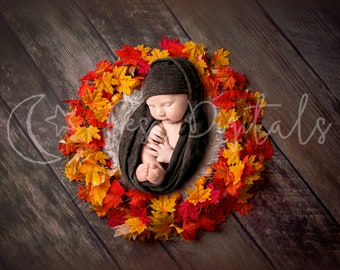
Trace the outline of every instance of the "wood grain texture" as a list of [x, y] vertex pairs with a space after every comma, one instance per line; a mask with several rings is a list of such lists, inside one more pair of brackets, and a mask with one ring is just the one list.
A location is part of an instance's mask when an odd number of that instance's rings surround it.
[[295, 1], [291, 0], [287, 1], [272, 1], [262, 0], [258, 1], [265, 11], [269, 18], [287, 38], [300, 55], [300, 56], [314, 71], [320, 78], [327, 88], [333, 94], [333, 98], [339, 102], [340, 92], [340, 64], [340, 2], [332, 0], [318, 1], [320, 0], [306, 1]]
[[[340, 231], [338, 223], [339, 207], [339, 115], [337, 79], [338, 54], [334, 49], [338, 39], [337, 5], [333, 10], [329, 0], [323, 5], [316, 1], [291, 2], [287, 8], [284, 1], [204, 1], [110, 0], [38, 1], [0, 0], [0, 34], [5, 42], [0, 42], [0, 126], [5, 127], [11, 111], [24, 100], [34, 96], [16, 110], [11, 125], [10, 140], [4, 139], [0, 145], [0, 165], [1, 175], [0, 204], [2, 208], [0, 216], [0, 269], [40, 269], [45, 268], [70, 269], [222, 269], [336, 269], [340, 264]], [[223, 47], [231, 50], [231, 66], [249, 78], [251, 90], [264, 92], [270, 104], [279, 104], [281, 107], [267, 107], [264, 125], [269, 130], [276, 121], [280, 120], [283, 134], [287, 134], [296, 121], [302, 95], [307, 93], [309, 100], [301, 119], [302, 138], [307, 138], [319, 117], [332, 124], [324, 144], [318, 144], [318, 130], [306, 145], [300, 145], [297, 129], [288, 138], [272, 133], [277, 146], [273, 160], [268, 163], [265, 177], [268, 181], [266, 188], [254, 198], [255, 207], [247, 216], [233, 215], [215, 232], [204, 232], [201, 239], [192, 242], [174, 241], [145, 243], [113, 237], [114, 230], [106, 226], [104, 219], [99, 219], [86, 204], [76, 199], [77, 185], [68, 181], [63, 173], [64, 159], [48, 165], [36, 164], [23, 159], [18, 153], [37, 161], [47, 161], [50, 157], [47, 152], [62, 158], [57, 148], [58, 139], [56, 127], [45, 119], [54, 115], [58, 106], [67, 109], [60, 99], [75, 98], [80, 78], [101, 59], [116, 60], [114, 50], [126, 45], [144, 44], [155, 47], [164, 35], [186, 41], [190, 39], [207, 45], [211, 51]], [[38, 101], [37, 105], [31, 116], [31, 127], [33, 134], [29, 132], [26, 121], [30, 109]], [[59, 111], [54, 120], [60, 129], [65, 116]], [[326, 50], [319, 53], [320, 42], [325, 43]], [[1, 128], [1, 138], [7, 138], [6, 129]]]
[[340, 230], [338, 225], [324, 208], [284, 157], [276, 150], [272, 159], [267, 164], [267, 168], [263, 175], [268, 181], [264, 189], [256, 195], [253, 201], [254, 207], [247, 216], [236, 215], [250, 234], [264, 250], [275, 266], [279, 269], [336, 269], [340, 262], [340, 255], [339, 242]]
[[216, 0], [213, 5], [205, 1], [184, 1], [170, 0], [166, 2], [191, 38], [197, 42], [206, 44], [211, 51], [221, 47], [231, 49], [231, 65], [238, 71], [246, 74], [250, 82], [250, 89], [254, 91], [259, 90], [264, 94], [269, 104], [264, 120], [264, 125], [281, 150], [304, 180], [312, 189], [339, 223], [340, 217], [340, 210], [338, 206], [340, 202], [340, 185], [338, 174], [340, 166], [340, 155], [338, 144], [340, 131], [339, 118], [339, 103], [335, 100], [333, 95], [310, 67], [305, 62], [277, 28], [268, 19], [260, 6], [253, 1], [228, 1]]
[[[1, 43], [2, 61], [2, 66], [3, 70], [1, 84], [1, 95], [10, 110], [22, 101], [34, 95], [43, 93], [45, 96], [38, 105], [37, 109], [32, 114], [32, 128], [36, 139], [46, 151], [58, 155], [57, 149], [58, 141], [53, 125], [44, 121], [47, 117], [52, 116], [55, 112], [56, 105], [60, 104], [57, 94], [49, 83], [44, 75], [32, 60], [37, 56], [31, 56], [26, 53], [25, 47], [21, 45], [10, 30], [3, 24], [1, 28], [2, 36], [6, 36], [8, 43]], [[157, 268], [163, 265], [174, 265], [174, 261], [168, 254], [161, 244], [157, 243], [143, 247], [141, 243], [129, 241], [120, 238], [116, 239], [113, 236], [113, 230], [108, 228], [103, 220], [90, 213], [89, 206], [81, 202], [76, 200], [79, 206], [90, 222], [92, 230], [97, 231], [96, 235], [100, 241], [107, 241], [107, 245], [110, 253], [124, 269], [134, 269]], [[77, 185], [68, 181], [63, 175], [63, 166], [64, 162], [57, 162], [49, 166], [60, 179], [59, 179], [69, 192], [70, 196], [68, 200], [76, 196]], [[29, 107], [37, 101], [36, 99], [29, 102], [17, 110], [16, 116], [19, 122], [25, 124]], [[24, 156], [30, 156], [32, 152], [28, 146], [23, 146], [17, 145]], [[45, 60], [40, 62], [54, 62], [54, 56], [50, 54], [51, 58], [45, 56]], [[45, 161], [47, 157], [38, 156], [30, 158], [40, 161]], [[34, 174], [35, 170], [28, 170], [28, 177], [35, 178]], [[20, 80], [15, 79], [17, 70], [22, 70], [20, 74], [21, 78]], [[144, 260], [152, 256], [159, 258], [163, 260]], [[12, 156], [14, 160], [20, 157], [12, 150]], [[43, 178], [47, 186], [49, 182], [49, 178]], [[48, 73], [48, 68], [39, 66]], [[53, 41], [57, 42], [57, 36], [53, 36]], [[80, 51], [79, 47], [74, 47], [74, 51]], [[32, 44], [33, 41], [26, 40], [27, 44]], [[63, 51], [61, 45], [58, 50]], [[124, 252], [115, 252], [115, 250], [120, 250]], [[25, 20], [20, 22], [25, 25]], [[51, 72], [57, 71], [52, 68]], [[37, 18], [39, 13], [35, 12]], [[19, 24], [19, 19], [15, 22]], [[41, 19], [39, 23], [44, 23]], [[63, 71], [66, 73], [70, 71]], [[15, 95], [12, 93], [16, 91]]]

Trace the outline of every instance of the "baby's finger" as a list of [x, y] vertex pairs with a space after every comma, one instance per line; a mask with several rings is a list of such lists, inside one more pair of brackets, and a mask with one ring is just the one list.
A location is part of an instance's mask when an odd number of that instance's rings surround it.
[[158, 136], [160, 137], [164, 137], [166, 133], [164, 128], [162, 126], [158, 125], [156, 126], [152, 129], [151, 133], [153, 133]]
[[158, 144], [152, 143], [148, 143], [144, 146], [146, 146], [146, 149], [148, 149], [158, 152], [160, 150], [160, 146]]
[[151, 143], [155, 142], [159, 143], [163, 143], [163, 139], [164, 140], [162, 135], [159, 135], [154, 133], [150, 133], [147, 139], [147, 141]]
[[145, 148], [144, 151], [152, 156], [156, 157], [157, 159], [158, 155], [158, 152], [154, 150], [149, 148]]

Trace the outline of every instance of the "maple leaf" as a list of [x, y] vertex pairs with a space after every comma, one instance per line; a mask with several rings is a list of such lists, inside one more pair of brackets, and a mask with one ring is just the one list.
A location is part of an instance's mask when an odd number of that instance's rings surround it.
[[96, 67], [96, 71], [95, 71], [100, 77], [103, 73], [107, 72], [111, 72], [113, 68], [113, 66], [111, 62], [105, 60], [101, 60], [101, 61], [97, 63]]
[[104, 216], [110, 208], [116, 208], [119, 204], [123, 202], [122, 195], [126, 194], [124, 189], [117, 180], [113, 180], [111, 184], [105, 197], [103, 203], [103, 208], [99, 214], [97, 210], [97, 214], [100, 216]]
[[137, 206], [132, 206], [131, 209], [128, 210], [128, 214], [133, 217], [138, 217], [143, 223], [147, 225], [148, 224], [151, 222], [151, 218], [148, 216], [147, 209], [143, 207]]
[[91, 160], [84, 160], [82, 165], [80, 168], [80, 172], [85, 175], [85, 181], [87, 185], [90, 183], [92, 183], [94, 185], [98, 185], [102, 183], [105, 179], [101, 176], [105, 175], [106, 171], [105, 170], [102, 166]]
[[189, 54], [189, 60], [193, 61], [194, 60], [202, 56], [205, 52], [205, 46], [202, 44], [198, 44], [193, 42], [193, 41], [189, 41], [185, 43], [184, 42], [184, 47], [183, 52], [188, 52]]
[[83, 126], [76, 127], [76, 131], [75, 135], [77, 139], [81, 142], [83, 142], [87, 143], [91, 142], [93, 138], [95, 138], [100, 139], [100, 135], [98, 133], [101, 131], [96, 127], [91, 125], [87, 126], [89, 127]]
[[118, 83], [117, 79], [112, 76], [114, 76], [113, 72], [104, 72], [102, 76], [95, 80], [95, 83], [97, 87], [97, 89], [98, 95], [103, 90], [111, 94], [113, 94], [114, 90], [115, 90], [113, 86], [118, 84]]
[[126, 225], [129, 225], [129, 233], [136, 233], [141, 234], [147, 227], [142, 220], [137, 217], [130, 217], [132, 218], [128, 218], [125, 222]]
[[158, 212], [152, 211], [152, 218], [151, 216], [152, 221], [150, 227], [150, 231], [156, 233], [155, 238], [156, 239], [163, 237], [168, 240], [169, 236], [169, 234], [172, 230], [172, 226], [174, 222], [174, 217], [173, 213], [170, 214], [162, 212]]
[[241, 203], [248, 203], [249, 199], [253, 197], [253, 194], [248, 193], [249, 187], [247, 184], [246, 186], [244, 186], [238, 189], [238, 202]]
[[[221, 179], [227, 184], [232, 181], [233, 181], [233, 176], [229, 170], [229, 166], [228, 166], [226, 161], [225, 158], [219, 158], [218, 162], [212, 165], [212, 167], [215, 171], [214, 176], [214, 180]], [[224, 190], [224, 186], [220, 188], [222, 189], [220, 190]], [[215, 185], [216, 187], [216, 184]]]
[[125, 44], [122, 48], [122, 50], [115, 50], [115, 53], [120, 57], [120, 61], [117, 62], [122, 62], [134, 65], [138, 64], [137, 63], [137, 59], [140, 59], [141, 55], [142, 57], [142, 52], [139, 50], [131, 46], [127, 46]]
[[71, 111], [66, 113], [65, 120], [67, 125], [70, 130], [75, 130], [77, 126], [82, 126], [80, 125], [84, 124], [84, 117], [80, 116], [77, 111], [77, 110], [75, 109]]
[[110, 185], [109, 178], [106, 178], [106, 181], [103, 181], [101, 184], [97, 185], [91, 185], [91, 199], [90, 201], [95, 211], [97, 206], [102, 206], [103, 200], [106, 195], [108, 188], [109, 190]]
[[79, 153], [75, 154], [71, 160], [67, 162], [67, 163], [65, 166], [65, 175], [71, 180], [75, 180], [80, 181], [84, 180], [85, 177], [84, 176], [80, 171], [81, 163], [79, 160]]
[[206, 186], [212, 190], [211, 197], [211, 199], [212, 203], [217, 204], [219, 203], [219, 198], [221, 194], [221, 191], [217, 189], [215, 189], [213, 183], [210, 183]]
[[214, 231], [217, 224], [216, 225], [216, 221], [211, 219], [206, 216], [202, 216], [200, 219], [199, 224], [200, 224], [200, 228], [210, 231]]
[[229, 128], [229, 124], [237, 120], [238, 120], [239, 117], [236, 112], [235, 109], [226, 110], [222, 109], [219, 110], [219, 114], [215, 119], [215, 120], [220, 127], [223, 128]]
[[231, 183], [227, 185], [225, 189], [226, 193], [234, 196], [237, 196], [237, 193], [238, 189], [245, 185], [243, 182], [240, 181], [236, 184]]
[[190, 218], [192, 220], [197, 220], [199, 216], [200, 210], [200, 208], [191, 203], [187, 200], [184, 200], [180, 205], [178, 210], [178, 214], [176, 215], [176, 219], [179, 223], [182, 219], [184, 225], [185, 224], [186, 224]]
[[80, 81], [92, 81], [97, 78], [98, 74], [98, 72], [97, 74], [94, 70], [90, 70], [92, 71], [89, 71], [86, 75], [81, 78], [80, 77]]
[[211, 62], [212, 66], [216, 66], [214, 67], [221, 66], [227, 66], [229, 65], [229, 61], [228, 57], [230, 54], [230, 52], [225, 50], [222, 48], [214, 52], [214, 56], [212, 57]]
[[127, 224], [123, 223], [125, 224], [121, 224], [114, 227], [115, 229], [114, 237], [118, 237], [123, 235], [125, 237], [128, 235], [131, 229], [131, 226]]
[[82, 96], [86, 95], [88, 90], [91, 92], [93, 92], [95, 88], [95, 86], [93, 85], [89, 85], [88, 81], [86, 81], [82, 83], [78, 89], [78, 95]]
[[253, 208], [253, 205], [251, 204], [241, 204], [241, 205], [237, 210], [237, 212], [243, 215], [246, 215], [247, 214], [249, 210]]
[[144, 75], [142, 76], [146, 76], [149, 72], [150, 68], [149, 64], [147, 60], [141, 59], [142, 60], [138, 60], [138, 62], [139, 68], [137, 69], [139, 74]]
[[130, 76], [126, 75], [127, 69], [127, 67], [126, 66], [122, 66], [120, 67], [115, 67], [112, 72], [114, 77], [114, 79], [113, 84], [116, 85], [116, 89], [119, 93], [124, 94], [131, 94], [131, 88], [136, 84], [136, 80]]
[[174, 57], [179, 56], [188, 57], [188, 53], [184, 53], [183, 50], [186, 47], [182, 44], [180, 44], [178, 39], [174, 39], [170, 40], [166, 35], [161, 42], [159, 42], [160, 47], [165, 50], [168, 50], [170, 55], [170, 56]]
[[197, 231], [200, 225], [198, 222], [190, 222], [186, 224], [182, 227], [183, 231], [181, 234], [184, 239], [189, 241], [190, 240], [195, 239], [197, 235]]
[[195, 187], [193, 190], [187, 189], [187, 192], [188, 196], [187, 200], [195, 205], [199, 202], [204, 202], [207, 200], [211, 200], [210, 195], [211, 197], [211, 189], [207, 188], [204, 188], [203, 184], [199, 183], [196, 182]]
[[77, 196], [83, 201], [89, 201], [90, 199], [90, 197], [91, 185], [90, 185], [86, 187], [85, 187], [82, 185], [78, 185], [78, 192]]
[[150, 47], [146, 47], [143, 45], [139, 45], [136, 47], [136, 51], [137, 50], [141, 51], [141, 58], [145, 60], [151, 50], [151, 48]]
[[244, 167], [244, 163], [240, 162], [238, 162], [238, 163], [234, 165], [229, 167], [229, 171], [233, 173], [234, 177], [233, 185], [234, 183], [234, 185], [238, 183], [240, 180], [241, 182], [241, 178], [243, 171]]
[[124, 223], [126, 219], [125, 216], [126, 214], [124, 210], [120, 209], [113, 208], [108, 211], [108, 218], [107, 225], [111, 227], [115, 227]]
[[143, 207], [147, 201], [148, 201], [153, 197], [152, 194], [145, 192], [140, 191], [136, 189], [129, 189], [127, 193], [128, 197], [131, 199], [130, 204], [130, 205]]
[[151, 198], [152, 205], [151, 203], [150, 207], [152, 208], [156, 211], [163, 213], [171, 213], [175, 211], [176, 202], [179, 198], [181, 193], [175, 192], [170, 194], [159, 195], [159, 198]]
[[234, 87], [236, 82], [236, 80], [233, 76], [234, 74], [232, 69], [230, 68], [225, 68], [222, 67], [218, 68], [217, 78], [221, 83], [221, 88], [224, 90], [230, 89], [231, 91]]
[[236, 121], [229, 124], [229, 128], [225, 130], [225, 133], [224, 138], [226, 141], [237, 142], [241, 142], [242, 140], [242, 136], [243, 136], [245, 132], [245, 128], [241, 121], [239, 120]]
[[237, 91], [226, 91], [224, 92], [215, 98], [213, 100], [213, 104], [218, 107], [220, 107], [227, 111], [232, 108], [235, 107], [236, 103], [233, 99], [234, 99], [235, 93]]
[[169, 52], [166, 50], [162, 50], [162, 51], [156, 48], [154, 48], [153, 50], [152, 48], [151, 55], [149, 56], [147, 56], [146, 60], [148, 60], [150, 65], [153, 61], [154, 61], [161, 58], [165, 58], [169, 56]]
[[240, 143], [238, 142], [232, 143], [234, 142], [227, 142], [226, 144], [227, 148], [224, 148], [222, 154], [223, 157], [226, 158], [228, 166], [229, 165], [234, 164], [240, 161], [240, 153], [242, 149], [242, 147]]
[[194, 61], [194, 66], [195, 64], [196, 69], [200, 75], [201, 73], [202, 77], [205, 73], [205, 69], [207, 68], [207, 66], [206, 62], [202, 59]]

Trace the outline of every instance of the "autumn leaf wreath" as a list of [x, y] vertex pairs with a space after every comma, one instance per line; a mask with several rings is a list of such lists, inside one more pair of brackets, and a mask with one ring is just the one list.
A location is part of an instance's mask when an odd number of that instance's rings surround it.
[[[69, 159], [65, 166], [65, 174], [70, 180], [78, 183], [78, 197], [89, 204], [98, 217], [107, 218], [107, 224], [115, 229], [115, 235], [130, 239], [166, 239], [181, 238], [187, 240], [196, 239], [203, 230], [213, 231], [234, 211], [245, 215], [252, 206], [250, 200], [254, 194], [253, 187], [261, 177], [265, 160], [272, 157], [273, 147], [261, 124], [261, 119], [266, 102], [259, 92], [253, 93], [248, 90], [246, 77], [236, 72], [229, 66], [229, 51], [220, 49], [209, 55], [203, 44], [199, 44], [189, 41], [181, 44], [178, 40], [165, 37], [159, 44], [160, 48], [151, 48], [140, 45], [134, 47], [128, 45], [114, 52], [120, 57], [115, 63], [103, 60], [96, 65], [96, 69], [90, 71], [80, 79], [81, 84], [78, 90], [79, 99], [67, 100], [70, 109], [66, 116], [68, 130], [59, 144], [59, 148]], [[140, 191], [125, 185], [117, 165], [107, 151], [106, 133], [116, 128], [110, 120], [110, 116], [115, 115], [115, 108], [128, 97], [139, 91], [152, 62], [159, 58], [182, 56], [194, 64], [203, 84], [206, 98], [216, 109], [213, 123], [222, 135], [223, 144], [215, 152], [215, 160], [205, 165], [203, 173], [184, 189], [168, 194], [153, 194]]]

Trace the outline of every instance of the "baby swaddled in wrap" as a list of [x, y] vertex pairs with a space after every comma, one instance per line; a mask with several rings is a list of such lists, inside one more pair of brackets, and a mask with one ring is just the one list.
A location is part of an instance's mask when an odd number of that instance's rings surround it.
[[149, 73], [142, 88], [143, 94], [143, 102], [132, 114], [123, 132], [119, 146], [119, 162], [122, 175], [125, 181], [130, 183], [134, 188], [144, 191], [155, 193], [168, 193], [177, 189], [193, 176], [199, 165], [206, 148], [208, 133], [208, 124], [206, 115], [203, 111], [204, 91], [199, 77], [193, 64], [181, 57], [158, 59], [151, 64]]

